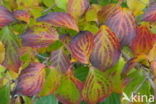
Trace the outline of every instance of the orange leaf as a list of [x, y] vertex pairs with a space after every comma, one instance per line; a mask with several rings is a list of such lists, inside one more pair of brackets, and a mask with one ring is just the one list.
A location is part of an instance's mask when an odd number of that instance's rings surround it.
[[155, 36], [149, 29], [147, 25], [141, 24], [143, 25], [138, 26], [137, 29], [137, 34], [135, 38], [132, 42], [131, 47], [132, 50], [135, 55], [142, 54], [148, 54], [150, 50], [153, 46], [155, 41], [155, 37], [154, 39]]

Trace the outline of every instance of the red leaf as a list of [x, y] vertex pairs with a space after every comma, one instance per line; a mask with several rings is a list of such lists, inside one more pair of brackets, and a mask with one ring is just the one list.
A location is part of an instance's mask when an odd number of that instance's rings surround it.
[[87, 0], [68, 0], [68, 6], [67, 4], [68, 12], [69, 14], [76, 18], [81, 17], [86, 11], [89, 7], [89, 1]]
[[44, 66], [45, 68], [45, 65], [40, 63], [33, 63], [31, 64], [26, 68], [22, 70], [17, 81], [17, 83], [14, 93], [16, 94], [29, 96], [33, 96], [37, 94], [41, 89], [43, 85], [45, 73]]
[[77, 60], [82, 63], [87, 64], [89, 63], [89, 58], [91, 53], [93, 49], [94, 43], [94, 37], [92, 33], [91, 32], [83, 31], [84, 32], [80, 32], [77, 36], [73, 37], [72, 41], [70, 43], [69, 48], [70, 46], [70, 50], [71, 52], [73, 57]]
[[143, 20], [146, 21], [152, 22], [156, 21], [156, 2], [152, 2], [149, 6], [145, 12], [145, 14], [143, 16]]
[[115, 10], [111, 16], [110, 16], [108, 20], [107, 18], [106, 24], [109, 27], [113, 30], [120, 40], [122, 46], [125, 45], [129, 45], [134, 38], [136, 34], [136, 24], [135, 19], [131, 11], [125, 8], [121, 8], [121, 7], [117, 9], [115, 9]]
[[43, 31], [38, 31], [40, 32], [33, 31], [29, 31], [25, 33], [21, 36], [23, 45], [26, 46], [27, 46], [35, 48], [39, 48], [46, 47], [58, 39], [58, 36], [57, 31], [52, 28], [50, 30], [46, 31], [47, 30]]
[[16, 10], [16, 12], [15, 10], [13, 14], [15, 18], [21, 21], [23, 21], [27, 23], [29, 22], [31, 16], [27, 11], [21, 10]]
[[68, 70], [69, 69], [71, 65], [69, 57], [65, 54], [63, 47], [61, 47], [61, 48], [57, 50], [52, 52], [51, 55], [50, 59], [51, 65], [55, 67], [57, 69], [64, 72]]
[[135, 55], [142, 54], [148, 54], [151, 48], [153, 47], [154, 43], [156, 40], [154, 37], [156, 36], [149, 30], [148, 26], [141, 24], [143, 25], [138, 26], [137, 29], [137, 34], [135, 38], [132, 42], [131, 47], [132, 50]]
[[59, 27], [63, 27], [75, 30], [75, 31], [79, 31], [78, 27], [76, 23], [76, 22], [72, 16], [67, 13], [59, 12], [52, 12], [54, 13], [50, 13], [37, 19], [37, 21], [41, 22], [45, 22], [53, 25], [54, 26]]
[[15, 21], [15, 19], [10, 11], [5, 8], [2, 6], [0, 6], [0, 28], [10, 24], [11, 22]]
[[120, 46], [119, 41], [115, 34], [107, 27], [105, 26], [101, 26], [101, 27], [98, 32], [95, 36], [95, 37], [94, 41], [95, 45], [93, 49], [93, 51], [91, 55], [91, 62], [93, 66], [99, 69], [104, 70], [112, 66], [118, 61], [120, 54]]

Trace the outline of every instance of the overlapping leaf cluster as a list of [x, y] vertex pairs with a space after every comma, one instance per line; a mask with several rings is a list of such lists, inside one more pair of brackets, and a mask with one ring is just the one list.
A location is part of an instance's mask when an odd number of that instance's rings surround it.
[[[151, 27], [155, 28], [156, 14], [156, 2], [145, 0], [138, 0], [140, 1], [130, 0], [125, 1], [119, 0], [114, 0], [104, 3], [100, 3], [103, 5], [98, 5], [99, 1], [79, 0], [32, 0], [28, 1], [22, 0], [3, 0], [0, 7], [0, 29], [1, 27], [0, 36], [0, 62], [3, 67], [3, 74], [0, 73], [0, 86], [10, 86], [12, 98], [11, 102], [18, 102], [14, 99], [15, 95], [20, 96], [26, 103], [27, 101], [25, 96], [33, 97], [34, 96], [40, 97], [52, 94], [63, 104], [79, 104], [84, 101], [88, 104], [96, 104], [102, 102], [113, 93], [121, 94], [126, 91], [126, 88], [133, 79], [129, 78], [129, 70], [136, 66], [138, 62], [142, 65], [147, 67], [151, 72], [152, 76], [156, 76], [156, 36]], [[123, 60], [122, 54], [127, 52], [124, 47], [128, 47], [131, 51], [130, 60]], [[139, 3], [139, 7], [135, 5]], [[91, 2], [97, 3], [95, 5]]]

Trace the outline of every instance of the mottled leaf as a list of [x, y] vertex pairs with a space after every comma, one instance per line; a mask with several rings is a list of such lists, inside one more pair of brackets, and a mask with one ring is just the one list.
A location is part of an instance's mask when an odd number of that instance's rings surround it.
[[21, 64], [19, 57], [18, 51], [19, 47], [19, 42], [17, 40], [18, 38], [12, 33], [11, 32], [8, 27], [4, 27], [0, 33], [0, 39], [4, 45], [5, 47], [5, 58], [2, 64], [8, 69], [14, 71], [14, 72], [18, 72], [19, 68]]
[[143, 13], [143, 8], [144, 10], [149, 3], [149, 0], [127, 0], [127, 4], [129, 8], [133, 11], [134, 15], [138, 16], [139, 15]]
[[48, 29], [50, 30], [37, 31], [33, 30], [33, 31], [30, 30], [26, 32], [22, 35], [21, 36], [23, 45], [26, 46], [32, 47], [35, 48], [39, 48], [46, 47], [53, 43], [54, 41], [58, 40], [58, 34], [56, 30], [52, 28]]
[[69, 69], [71, 65], [70, 60], [67, 54], [65, 53], [64, 48], [65, 47], [61, 47], [61, 48], [55, 51], [51, 52], [51, 56], [50, 59], [51, 65], [55, 67], [57, 69], [64, 72]]
[[70, 43], [70, 47], [69, 45], [71, 53], [74, 58], [78, 61], [82, 63], [87, 64], [89, 63], [89, 58], [91, 53], [93, 49], [94, 43], [94, 37], [92, 33], [91, 32], [83, 31], [79, 33], [79, 34], [74, 37], [73, 38], [71, 42]]
[[0, 28], [4, 27], [4, 26], [8, 25], [12, 22], [16, 20], [15, 19], [10, 11], [5, 8], [6, 7], [0, 6]]
[[142, 54], [148, 54], [150, 50], [153, 46], [153, 45], [156, 40], [154, 37], [156, 36], [150, 31], [150, 30], [147, 24], [143, 24], [137, 27], [137, 34], [135, 38], [132, 42], [131, 47], [132, 50], [135, 55]]
[[74, 76], [71, 75], [64, 75], [66, 76], [62, 76], [61, 80], [61, 84], [60, 85], [56, 91], [55, 94], [60, 101], [64, 104], [79, 104], [80, 102], [80, 98], [81, 96], [80, 91], [75, 82], [74, 81], [74, 80], [77, 81], [77, 80], [75, 77], [73, 81], [73, 79], [72, 77]]
[[112, 66], [118, 61], [120, 54], [120, 46], [119, 41], [115, 34], [107, 27], [105, 26], [101, 26], [101, 27], [95, 36], [95, 37], [94, 41], [95, 45], [93, 49], [93, 51], [91, 55], [91, 62], [93, 66], [99, 69], [104, 70]]
[[29, 12], [22, 10], [17, 10], [13, 12], [14, 17], [19, 20], [22, 21], [27, 22], [25, 23], [29, 23], [29, 22], [31, 15], [30, 16]]
[[54, 26], [59, 27], [63, 27], [71, 29], [77, 31], [79, 31], [78, 27], [76, 23], [76, 22], [72, 16], [67, 13], [59, 12], [54, 12], [52, 13], [53, 12], [49, 13], [48, 14], [41, 17], [36, 20], [40, 22], [45, 22], [53, 25]]
[[14, 89], [14, 94], [23, 95], [29, 96], [33, 96], [37, 94], [41, 89], [43, 85], [45, 75], [45, 71], [44, 69], [45, 65], [40, 63], [31, 63], [29, 66], [22, 70], [17, 80], [17, 84], [15, 90]]
[[115, 33], [118, 37], [120, 40], [122, 46], [125, 45], [129, 45], [134, 38], [136, 34], [136, 26], [135, 19], [132, 13], [129, 9], [125, 8], [121, 8], [121, 7], [117, 9], [114, 10], [116, 11], [113, 11], [113, 13], [106, 22], [106, 25], [111, 28], [114, 33], [115, 31]]
[[67, 12], [73, 16], [73, 17], [77, 19], [78, 18], [84, 14], [89, 7], [89, 1], [87, 0], [68, 0], [67, 8]]
[[42, 96], [46, 96], [52, 93], [54, 93], [55, 90], [59, 87], [62, 74], [56, 69], [51, 67], [52, 68], [47, 69], [47, 71], [45, 81], [43, 85], [43, 86], [42, 90], [41, 90], [39, 95]]
[[0, 64], [4, 61], [5, 57], [5, 48], [2, 42], [0, 40]]
[[90, 69], [90, 70], [87, 77], [84, 87], [82, 91], [82, 95], [84, 100], [88, 102], [90, 104], [96, 104], [103, 100], [104, 98], [108, 97], [111, 93], [111, 82], [106, 78], [108, 77], [105, 77], [104, 73], [96, 69]]
[[146, 21], [152, 22], [156, 21], [156, 2], [152, 2], [149, 6], [145, 12], [143, 16], [143, 20]]

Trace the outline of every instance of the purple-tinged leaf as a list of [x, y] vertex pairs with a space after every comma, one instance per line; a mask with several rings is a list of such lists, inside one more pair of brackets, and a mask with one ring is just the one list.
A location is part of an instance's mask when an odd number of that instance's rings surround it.
[[156, 21], [156, 2], [152, 2], [149, 6], [145, 12], [143, 16], [143, 20], [145, 21], [152, 22]]
[[42, 16], [36, 20], [40, 22], [45, 22], [53, 25], [54, 26], [59, 27], [63, 27], [71, 29], [77, 31], [79, 31], [76, 21], [74, 19], [70, 14], [61, 12], [53, 12], [49, 13], [46, 15]]
[[120, 52], [120, 46], [119, 41], [117, 37], [109, 28], [105, 26], [101, 26], [101, 27], [95, 36], [95, 37], [94, 41], [95, 45], [93, 49], [93, 52], [92, 52], [90, 60], [91, 60], [92, 65], [98, 69], [105, 70], [110, 67], [114, 65], [119, 60]]
[[47, 30], [43, 31], [38, 31], [40, 32], [36, 31], [38, 32], [34, 31], [29, 31], [25, 33], [22, 35], [21, 36], [23, 45], [26, 46], [32, 47], [35, 48], [41, 48], [46, 47], [51, 44], [55, 41], [58, 40], [58, 35], [56, 30], [52, 28], [50, 30], [46, 31]]
[[5, 8], [6, 7], [0, 6], [0, 28], [4, 27], [4, 26], [8, 25], [14, 21], [15, 21], [15, 19], [10, 11]]
[[90, 55], [93, 49], [94, 45], [94, 37], [92, 33], [87, 31], [83, 31], [81, 32], [72, 39], [69, 45], [71, 53], [74, 59], [75, 59], [80, 62], [85, 64], [89, 64], [89, 61]]
[[31, 63], [29, 66], [22, 70], [18, 78], [16, 87], [14, 91], [14, 94], [29, 96], [33, 96], [37, 94], [41, 89], [43, 85], [45, 75], [45, 71], [44, 69], [45, 65], [40, 63]]
[[55, 67], [57, 69], [64, 72], [68, 70], [71, 66], [70, 60], [68, 56], [66, 55], [64, 51], [64, 47], [61, 47], [61, 48], [55, 51], [51, 52], [51, 56], [50, 59], [51, 65]]
[[27, 22], [25, 23], [29, 23], [29, 22], [31, 15], [30, 16], [29, 12], [22, 10], [17, 10], [13, 12], [14, 17], [19, 20], [22, 21]]
[[106, 25], [111, 28], [114, 33], [115, 31], [115, 33], [118, 37], [120, 41], [122, 46], [125, 45], [129, 45], [134, 38], [136, 34], [136, 24], [135, 19], [132, 13], [129, 9], [120, 7], [120, 8], [115, 9], [115, 10], [112, 14], [112, 15], [108, 17], [110, 18], [106, 20]]

